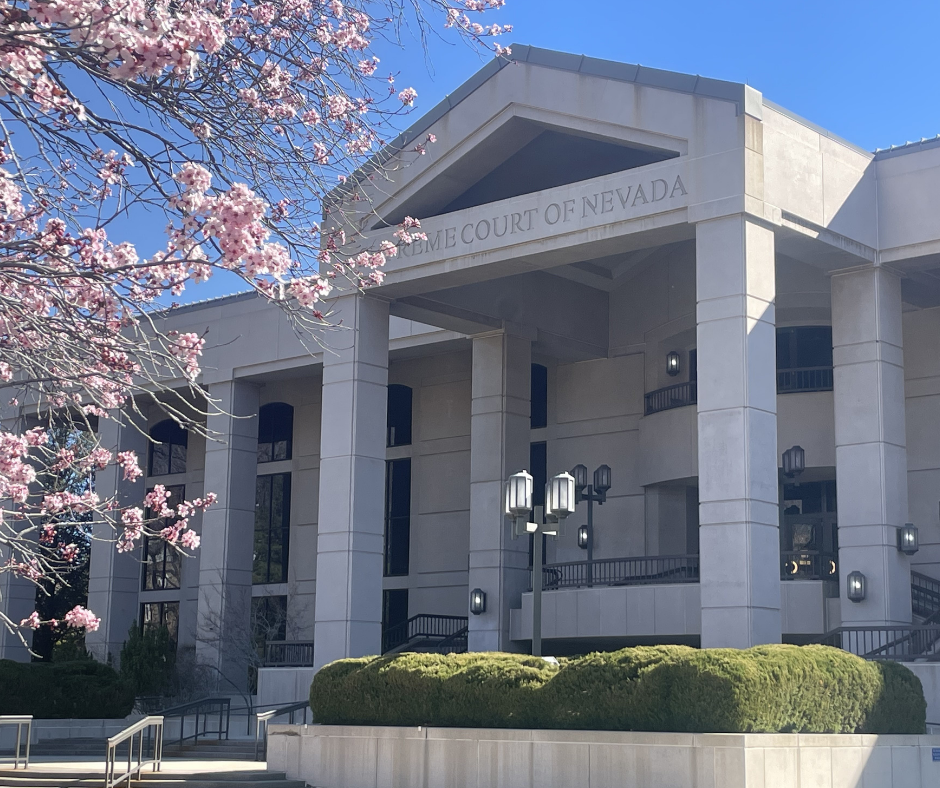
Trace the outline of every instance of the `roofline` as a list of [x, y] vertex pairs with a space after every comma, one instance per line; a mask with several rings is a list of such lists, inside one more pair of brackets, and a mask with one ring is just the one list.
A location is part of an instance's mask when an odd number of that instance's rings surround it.
[[940, 135], [932, 138], [922, 138], [921, 140], [913, 141], [883, 149], [877, 149], [874, 154], [876, 160], [885, 159], [940, 147]]
[[351, 175], [347, 182], [336, 187], [325, 196], [325, 201], [330, 201], [332, 197], [340, 199], [349, 192], [365, 171], [388, 160], [426, 132], [429, 128], [504, 68], [517, 63], [523, 63], [626, 82], [727, 101], [735, 104], [737, 114], [748, 112], [759, 117], [762, 104], [759, 92], [743, 83], [723, 81], [695, 75], [569, 53], [521, 44], [511, 44], [512, 55], [508, 58], [495, 57], [369, 159]]
[[205, 308], [219, 306], [224, 304], [250, 300], [261, 296], [253, 290], [242, 291], [242, 292], [209, 298], [159, 310], [153, 313], [155, 317], [159, 317], [163, 318], [172, 317], [183, 313], [197, 311]]

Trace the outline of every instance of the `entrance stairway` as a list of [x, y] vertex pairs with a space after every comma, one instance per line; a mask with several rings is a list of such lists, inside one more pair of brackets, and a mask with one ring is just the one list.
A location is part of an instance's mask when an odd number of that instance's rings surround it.
[[940, 582], [918, 572], [911, 572], [912, 583], [911, 590], [912, 610], [915, 621], [910, 625], [878, 626], [853, 626], [841, 627], [830, 632], [815, 642], [842, 648], [867, 659], [903, 661], [940, 661]]
[[[308, 788], [303, 780], [288, 780], [285, 773], [262, 770], [199, 772], [165, 771], [154, 773], [149, 771], [142, 774], [140, 780], [134, 778], [134, 785], [146, 788]], [[100, 788], [104, 783], [104, 772], [92, 770], [77, 772], [54, 771], [39, 764], [31, 766], [28, 770], [10, 770], [0, 769], [0, 788]]]
[[383, 654], [390, 655], [405, 652], [459, 653], [467, 652], [468, 617], [425, 614], [418, 614], [399, 624], [389, 628], [383, 635]]

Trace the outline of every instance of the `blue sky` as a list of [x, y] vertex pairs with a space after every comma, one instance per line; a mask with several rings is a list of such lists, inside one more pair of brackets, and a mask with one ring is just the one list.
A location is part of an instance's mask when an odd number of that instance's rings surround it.
[[[494, 22], [514, 24], [514, 30], [502, 43], [510, 41], [750, 84], [770, 100], [869, 150], [940, 134], [940, 82], [937, 41], [940, 30], [940, 3], [917, 0], [896, 5], [858, 0], [850, 2], [828, 0], [783, 2], [632, 2], [628, 0], [508, 0], [504, 9], [487, 15]], [[405, 33], [409, 48], [381, 52], [382, 67], [401, 72], [397, 85], [413, 85], [420, 95], [411, 121], [430, 108], [482, 66], [487, 59], [452, 39], [430, 40], [427, 54]], [[240, 283], [216, 278], [187, 292], [186, 301], [218, 296]]]

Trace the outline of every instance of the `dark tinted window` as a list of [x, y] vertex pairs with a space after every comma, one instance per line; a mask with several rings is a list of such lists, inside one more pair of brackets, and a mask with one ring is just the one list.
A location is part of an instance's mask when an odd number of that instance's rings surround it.
[[412, 443], [412, 389], [407, 386], [392, 383], [388, 388], [387, 421], [387, 446], [391, 447], [396, 446], [408, 445]]
[[777, 329], [777, 370], [832, 367], [832, 334], [830, 326], [804, 326], [781, 328]]
[[146, 603], [141, 606], [141, 629], [146, 632], [164, 627], [168, 630], [170, 639], [174, 645], [178, 642], [179, 620], [179, 602], [157, 602], [153, 603]]
[[[179, 589], [181, 581], [181, 553], [160, 537], [144, 537], [143, 590]], [[170, 496], [167, 500], [167, 507], [173, 508], [185, 499], [185, 486], [177, 485], [165, 487]], [[154, 523], [153, 528], [158, 531], [170, 526], [180, 518], [168, 517]], [[155, 515], [148, 507], [146, 514], [148, 521]]]
[[254, 584], [287, 582], [288, 571], [290, 521], [291, 477], [289, 473], [260, 476], [256, 479], [256, 500], [252, 580]]
[[410, 545], [411, 466], [411, 458], [398, 459], [386, 462], [385, 545], [384, 575], [389, 576], [407, 575], [409, 571]]
[[260, 408], [259, 412], [258, 463], [292, 459], [293, 407], [285, 403], [270, 403]]
[[171, 419], [167, 419], [154, 426], [150, 432], [150, 475], [157, 476], [186, 472], [186, 466], [188, 437], [186, 431]]
[[547, 427], [547, 368], [538, 364], [531, 364], [531, 407], [530, 414], [531, 420], [530, 425], [533, 429]]
[[[529, 471], [533, 478], [533, 507], [545, 506], [545, 488], [547, 481], [547, 444], [543, 442], [530, 443], [530, 460]], [[534, 556], [533, 551], [533, 542], [534, 536], [529, 534], [529, 566], [532, 566]], [[543, 549], [545, 546], [545, 537], [543, 536]]]

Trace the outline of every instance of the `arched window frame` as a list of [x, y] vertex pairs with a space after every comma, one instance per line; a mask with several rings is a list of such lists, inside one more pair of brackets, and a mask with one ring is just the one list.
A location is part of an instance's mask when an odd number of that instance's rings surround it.
[[293, 406], [282, 402], [267, 403], [259, 409], [258, 434], [258, 463], [274, 462], [292, 459], [292, 442], [294, 411]]
[[171, 419], [165, 419], [152, 427], [149, 433], [151, 440], [149, 450], [148, 468], [150, 476], [160, 476], [185, 473], [187, 464], [188, 434], [181, 426]]

